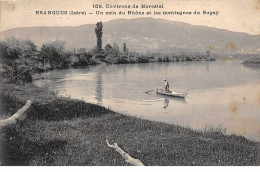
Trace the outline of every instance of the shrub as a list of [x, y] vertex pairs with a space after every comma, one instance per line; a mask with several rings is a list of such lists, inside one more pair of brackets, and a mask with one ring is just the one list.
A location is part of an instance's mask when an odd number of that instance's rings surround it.
[[4, 41], [0, 42], [0, 55], [1, 61], [8, 62], [9, 62], [16, 59], [27, 58], [31, 58], [37, 52], [36, 50], [36, 46], [32, 41], [28, 40], [21, 40], [11, 37], [12, 38], [8, 38]]
[[126, 58], [120, 57], [118, 57], [114, 63], [117, 64], [128, 64], [129, 62]]
[[21, 83], [25, 83], [32, 82], [32, 77], [30, 73], [31, 69], [34, 65], [36, 62], [35, 58], [34, 58], [37, 53], [36, 48], [36, 46], [32, 41], [28, 40], [21, 40], [14, 38], [8, 38], [4, 41], [0, 42], [0, 57], [2, 65], [1, 76], [4, 79], [10, 82]]
[[65, 43], [65, 42], [60, 40], [56, 40], [56, 41], [48, 43], [42, 45], [39, 55], [39, 56], [41, 60], [44, 64], [47, 63], [49, 64], [51, 68], [64, 68], [69, 66], [70, 62], [69, 57], [69, 53], [66, 53], [64, 49]]
[[164, 60], [162, 61], [166, 62], [170, 62], [169, 57], [168, 56], [164, 57]]
[[137, 57], [137, 63], [149, 63], [149, 61], [147, 57], [141, 56], [142, 57]]

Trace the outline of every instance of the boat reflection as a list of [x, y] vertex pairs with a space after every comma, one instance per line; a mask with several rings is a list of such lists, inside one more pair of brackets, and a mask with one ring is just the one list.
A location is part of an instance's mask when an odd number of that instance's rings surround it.
[[166, 109], [169, 105], [170, 99], [171, 101], [175, 101], [186, 104], [188, 103], [186, 101], [185, 98], [175, 97], [163, 95], [159, 94], [161, 95], [156, 94], [154, 90], [150, 90], [150, 91], [145, 92], [146, 94], [151, 95], [158, 96], [156, 97], [164, 98], [163, 104], [165, 105], [162, 107]]
[[166, 109], [169, 105], [170, 99], [171, 101], [175, 101], [186, 104], [188, 103], [186, 101], [185, 98], [173, 97], [171, 97], [162, 95], [158, 95], [156, 96], [164, 97], [164, 104], [163, 108], [165, 108]]
[[165, 98], [164, 103], [164, 107], [162, 108], [167, 108], [169, 104], [169, 99], [167, 98]]

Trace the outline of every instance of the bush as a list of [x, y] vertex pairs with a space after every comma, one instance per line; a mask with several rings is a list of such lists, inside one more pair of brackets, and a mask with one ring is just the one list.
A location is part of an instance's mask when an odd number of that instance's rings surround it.
[[56, 40], [56, 41], [48, 43], [42, 45], [39, 55], [39, 56], [41, 60], [44, 64], [47, 63], [49, 64], [51, 68], [65, 68], [69, 66], [70, 62], [69, 58], [70, 54], [65, 52], [64, 48], [65, 44], [65, 42], [64, 41]]
[[19, 84], [31, 83], [32, 82], [31, 69], [30, 67], [24, 65], [20, 65], [18, 66], [16, 62], [14, 62], [14, 66], [11, 67], [7, 65], [3, 65], [3, 71], [1, 73], [1, 77], [5, 79], [9, 82], [10, 82], [14, 83]]
[[253, 64], [260, 65], [260, 56], [254, 56], [245, 60], [244, 61], [243, 63], [246, 64]]
[[119, 58], [118, 57], [114, 63], [117, 64], [128, 64], [129, 62], [127, 59], [120, 57]]
[[147, 57], [141, 56], [142, 57], [137, 57], [137, 63], [149, 63], [149, 61]]
[[36, 46], [32, 41], [28, 40], [21, 40], [13, 38], [8, 38], [4, 41], [0, 42], [0, 57], [2, 65], [1, 73], [1, 77], [9, 82], [13, 82], [21, 84], [25, 83], [32, 82], [32, 77], [30, 73], [32, 68], [36, 62], [36, 59], [34, 58], [37, 53], [36, 48]]
[[80, 66], [87, 66], [89, 64], [89, 60], [88, 62], [87, 60], [83, 58], [78, 58], [80, 59], [72, 64], [73, 67]]
[[169, 57], [168, 56], [164, 57], [164, 60], [162, 61], [166, 62], [170, 62]]
[[28, 40], [21, 40], [11, 37], [12, 38], [8, 38], [4, 41], [0, 42], [0, 55], [1, 61], [7, 62], [7, 63], [16, 59], [29, 58], [33, 57], [36, 52], [36, 46], [32, 41]]

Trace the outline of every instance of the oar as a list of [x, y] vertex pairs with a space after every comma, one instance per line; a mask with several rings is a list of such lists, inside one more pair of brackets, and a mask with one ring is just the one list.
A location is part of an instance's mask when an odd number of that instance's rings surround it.
[[144, 93], [148, 93], [155, 90], [155, 89], [147, 91]]

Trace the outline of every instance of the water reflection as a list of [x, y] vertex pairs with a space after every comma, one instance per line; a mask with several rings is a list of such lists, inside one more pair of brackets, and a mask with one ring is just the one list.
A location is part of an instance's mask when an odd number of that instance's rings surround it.
[[[140, 116], [146, 119], [182, 125], [188, 124], [195, 129], [200, 129], [208, 125], [222, 125], [227, 128], [227, 133], [237, 134], [241, 134], [251, 139], [260, 140], [259, 134], [260, 128], [260, 110], [259, 106], [260, 100], [260, 81], [259, 79], [260, 73], [259, 69], [245, 67], [238, 61], [233, 62], [228, 61], [223, 65], [220, 60], [215, 62], [181, 63], [173, 63], [121, 65], [108, 65], [91, 67], [88, 72], [86, 69], [72, 69], [65, 71], [53, 71], [50, 76], [56, 76], [49, 83], [51, 90], [63, 91], [63, 96], [70, 95], [74, 98], [82, 99], [82, 96], [85, 101], [101, 105], [106, 107], [110, 106], [114, 110]], [[171, 90], [178, 92], [188, 92], [186, 99], [166, 96], [156, 94], [155, 89], [162, 86], [163, 77], [167, 78], [171, 86]]]
[[104, 68], [103, 66], [99, 68], [96, 73], [96, 91], [95, 95], [97, 102], [98, 105], [102, 105], [103, 92], [102, 77], [103, 68]]
[[170, 99], [166, 98], [164, 100], [164, 107], [162, 108], [167, 108], [169, 104], [169, 100]]
[[[183, 104], [187, 104], [186, 99], [185, 98], [175, 97], [168, 96], [162, 95], [156, 95], [164, 98], [164, 99], [164, 108], [167, 108], [169, 105], [169, 101], [172, 101], [176, 103], [177, 102], [179, 102]], [[167, 106], [165, 106], [166, 105], [167, 103]]]
[[206, 62], [205, 64], [205, 68], [208, 73], [209, 71], [209, 62]]

